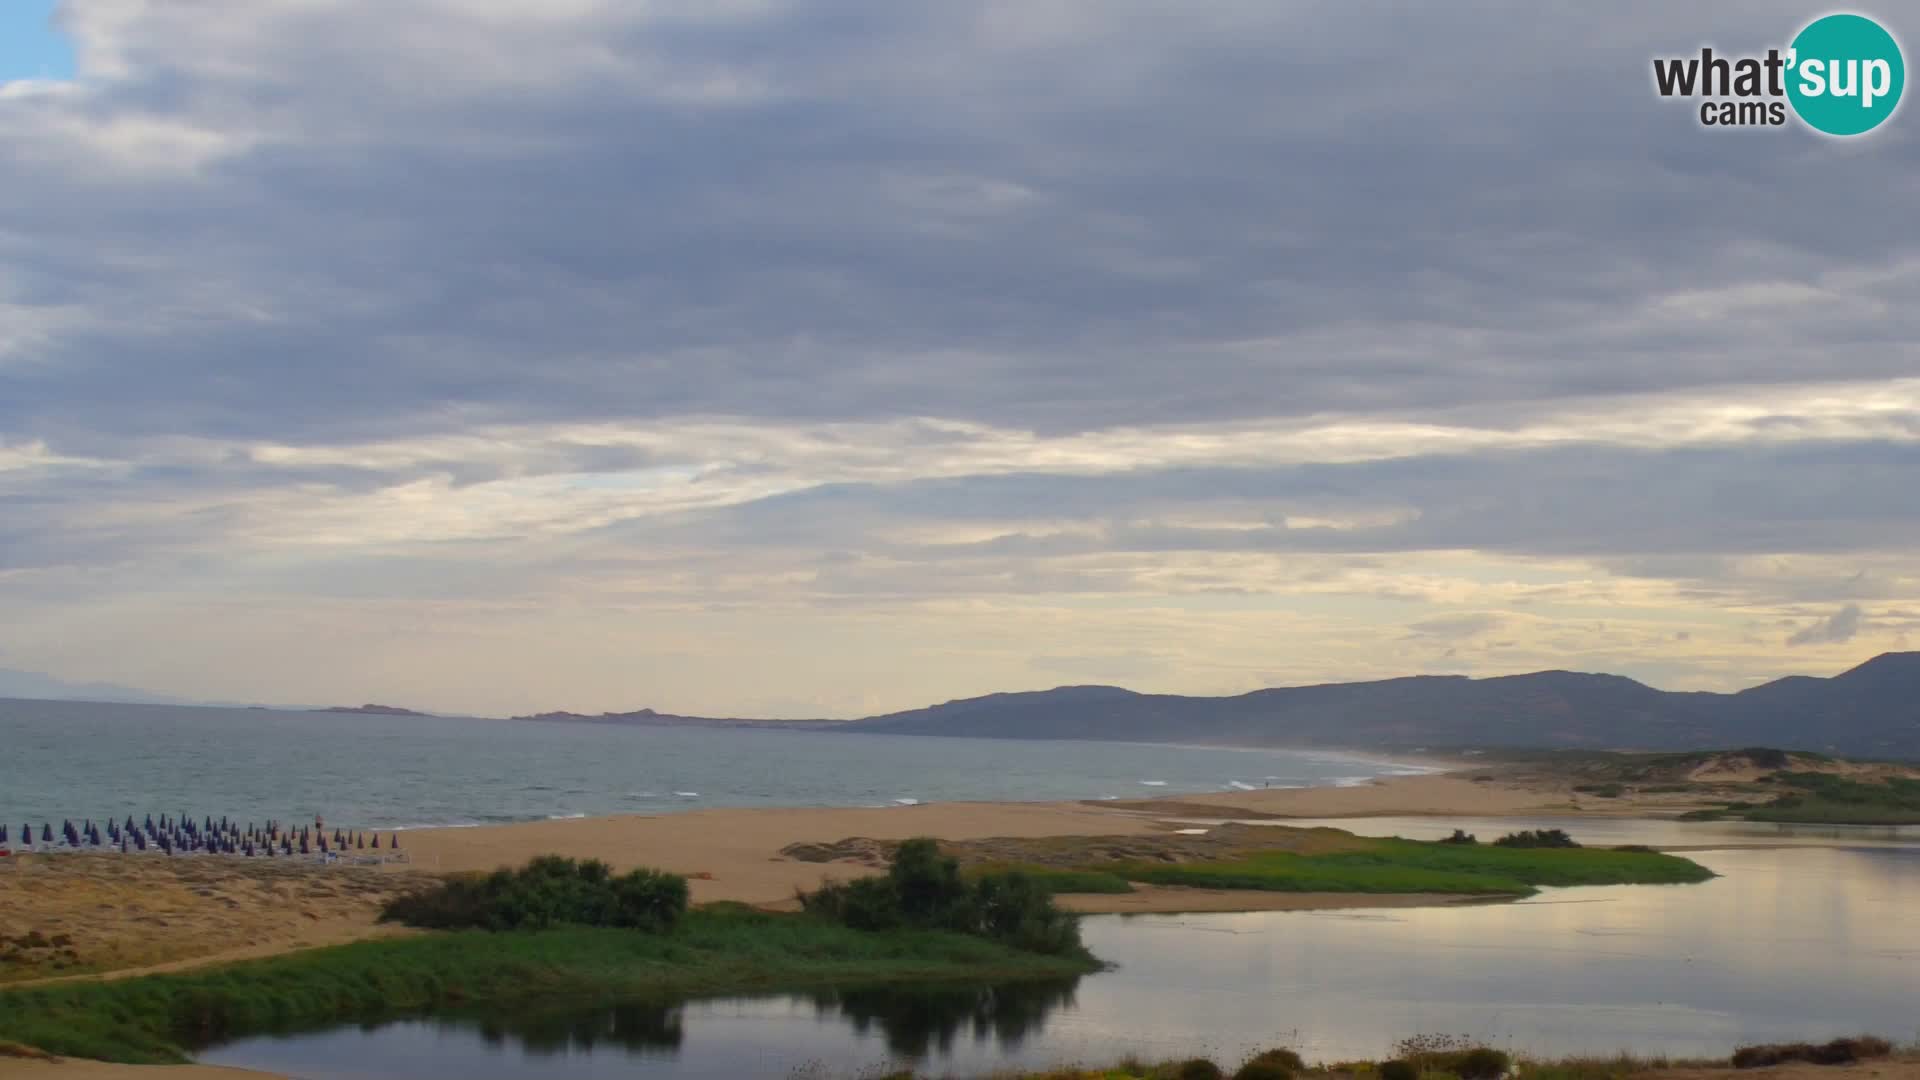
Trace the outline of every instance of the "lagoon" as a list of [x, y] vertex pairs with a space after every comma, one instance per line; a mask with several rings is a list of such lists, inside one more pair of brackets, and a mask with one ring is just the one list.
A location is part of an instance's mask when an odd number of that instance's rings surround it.
[[962, 1076], [1008, 1066], [1206, 1053], [1228, 1060], [1260, 1047], [1286, 1043], [1317, 1059], [1384, 1056], [1398, 1038], [1423, 1033], [1464, 1034], [1519, 1052], [1723, 1055], [1740, 1043], [1874, 1031], [1901, 1040], [1920, 1034], [1920, 938], [1910, 914], [1920, 910], [1920, 842], [1874, 846], [1714, 850], [1691, 854], [1722, 876], [1702, 885], [1551, 889], [1520, 903], [1420, 909], [1089, 918], [1087, 944], [1116, 968], [1064, 984], [770, 995], [669, 1003], [589, 1003], [495, 1016], [446, 1016], [242, 1041], [206, 1051], [202, 1061], [286, 1072], [313, 1080], [386, 1080], [419, 1075], [423, 1062], [464, 1080], [625, 1076], [700, 1078], [806, 1075], [845, 1076], [894, 1062]]

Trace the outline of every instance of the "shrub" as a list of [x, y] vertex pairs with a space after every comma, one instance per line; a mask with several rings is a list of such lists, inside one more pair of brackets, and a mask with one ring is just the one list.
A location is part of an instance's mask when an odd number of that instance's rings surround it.
[[975, 897], [971, 908], [978, 921], [977, 932], [986, 937], [1027, 951], [1049, 954], [1073, 953], [1081, 948], [1077, 918], [1055, 907], [1047, 890], [1032, 878], [1016, 871], [982, 878], [974, 884]]
[[1294, 1074], [1304, 1069], [1304, 1063], [1297, 1053], [1289, 1049], [1277, 1048], [1259, 1053], [1247, 1061], [1233, 1075], [1233, 1080], [1293, 1080]]
[[1764, 1067], [1795, 1061], [1824, 1065], [1845, 1064], [1861, 1060], [1888, 1056], [1893, 1048], [1887, 1040], [1872, 1036], [1835, 1039], [1825, 1044], [1815, 1045], [1807, 1043], [1769, 1044], [1738, 1048], [1731, 1057], [1731, 1066], [1737, 1069]]
[[1261, 1052], [1250, 1059], [1249, 1063], [1258, 1063], [1279, 1065], [1291, 1072], [1305, 1071], [1305, 1065], [1298, 1052], [1285, 1048], [1275, 1048]]
[[1177, 1080], [1225, 1080], [1225, 1075], [1218, 1065], [1208, 1059], [1196, 1058], [1179, 1063], [1173, 1074]]
[[1509, 1056], [1504, 1052], [1490, 1048], [1478, 1047], [1465, 1052], [1454, 1065], [1453, 1071], [1463, 1080], [1496, 1080], [1506, 1074], [1510, 1065]]
[[864, 878], [848, 882], [829, 884], [812, 893], [801, 893], [800, 900], [803, 910], [827, 920], [858, 930], [871, 932], [895, 929], [905, 924], [896, 885], [888, 878]]
[[832, 884], [800, 897], [803, 910], [854, 929], [873, 931], [899, 928], [944, 929], [983, 937], [1028, 951], [1047, 954], [1074, 954], [1082, 951], [1077, 917], [1053, 907], [1048, 888], [1040, 881], [1020, 871], [987, 874], [969, 882], [960, 873], [957, 860], [940, 855], [935, 840], [918, 838], [901, 843], [885, 876]]
[[1450, 836], [1439, 842], [1456, 845], [1474, 845], [1478, 843], [1476, 836], [1465, 832], [1457, 827]]
[[1409, 1062], [1395, 1059], [1382, 1063], [1379, 1069], [1380, 1080], [1419, 1080], [1419, 1070]]
[[1577, 848], [1581, 846], [1567, 833], [1560, 829], [1548, 829], [1544, 830], [1526, 830], [1505, 835], [1494, 842], [1495, 846], [1513, 848]]
[[605, 863], [595, 860], [580, 861], [558, 856], [539, 856], [517, 871], [502, 869], [489, 874], [452, 877], [436, 886], [396, 898], [382, 910], [381, 921], [432, 929], [537, 930], [562, 924], [661, 931], [670, 929], [687, 908], [690, 894], [684, 877], [641, 868], [616, 878]]

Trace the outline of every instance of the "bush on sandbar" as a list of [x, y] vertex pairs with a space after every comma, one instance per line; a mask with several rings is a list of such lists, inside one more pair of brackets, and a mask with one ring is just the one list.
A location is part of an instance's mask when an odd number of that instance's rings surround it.
[[1508, 834], [1493, 842], [1495, 846], [1510, 848], [1577, 848], [1581, 845], [1562, 829], [1546, 829], [1544, 830], [1526, 830]]
[[1380, 1080], [1419, 1080], [1419, 1069], [1408, 1061], [1395, 1059], [1384, 1062], [1379, 1068]]
[[886, 875], [824, 885], [820, 890], [799, 896], [803, 909], [810, 913], [857, 930], [941, 929], [979, 936], [1030, 952], [1069, 955], [1083, 952], [1077, 917], [1054, 908], [1048, 888], [1021, 871], [988, 874], [969, 881], [962, 876], [956, 859], [940, 855], [934, 839], [918, 838], [904, 841], [896, 851]]
[[1276, 1048], [1259, 1053], [1244, 1063], [1233, 1075], [1233, 1080], [1293, 1080], [1296, 1073], [1304, 1070], [1304, 1063], [1298, 1054], [1290, 1049]]
[[1737, 1069], [1764, 1067], [1796, 1061], [1822, 1065], [1835, 1065], [1888, 1056], [1893, 1050], [1888, 1040], [1872, 1036], [1859, 1036], [1851, 1038], [1839, 1038], [1824, 1044], [1795, 1043], [1757, 1045], [1737, 1049], [1731, 1057], [1731, 1066]]
[[615, 876], [604, 862], [549, 855], [537, 857], [520, 869], [451, 878], [434, 887], [396, 898], [384, 907], [380, 920], [431, 929], [538, 930], [560, 925], [623, 928], [660, 932], [670, 929], [686, 911], [690, 894], [684, 877], [646, 868]]

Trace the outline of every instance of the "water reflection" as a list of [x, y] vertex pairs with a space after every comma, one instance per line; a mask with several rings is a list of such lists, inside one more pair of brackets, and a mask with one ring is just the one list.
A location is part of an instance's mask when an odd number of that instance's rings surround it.
[[837, 1015], [848, 1021], [858, 1036], [876, 1028], [884, 1033], [885, 1045], [894, 1056], [917, 1061], [936, 1053], [951, 1056], [958, 1036], [964, 1032], [976, 1043], [989, 1043], [1008, 1051], [1017, 1051], [1031, 1034], [1041, 1031], [1050, 1012], [1074, 1006], [1078, 978], [1024, 983], [903, 989], [899, 987], [834, 991], [812, 997], [823, 1020]]
[[444, 1033], [471, 1027], [485, 1044], [496, 1049], [514, 1046], [535, 1058], [606, 1049], [622, 1049], [635, 1053], [678, 1050], [683, 1041], [682, 1005], [626, 1002], [588, 1006], [576, 1005], [486, 1014], [465, 1020], [446, 1018], [437, 1022]]

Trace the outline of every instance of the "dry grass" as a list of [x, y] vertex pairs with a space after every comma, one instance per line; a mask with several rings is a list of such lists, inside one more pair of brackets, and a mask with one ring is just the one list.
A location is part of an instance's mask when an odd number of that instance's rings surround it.
[[71, 976], [146, 969], [215, 957], [227, 958], [351, 940], [374, 933], [378, 910], [388, 898], [419, 885], [420, 874], [260, 859], [142, 856], [77, 853], [0, 859], [0, 911], [7, 912], [7, 924], [0, 928], [0, 985]]

